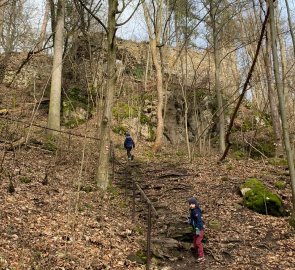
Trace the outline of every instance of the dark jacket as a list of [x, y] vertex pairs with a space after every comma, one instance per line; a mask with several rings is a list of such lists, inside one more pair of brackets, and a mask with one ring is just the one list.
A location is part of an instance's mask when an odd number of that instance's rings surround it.
[[204, 226], [202, 218], [202, 213], [200, 208], [197, 204], [196, 207], [194, 209], [190, 209], [190, 223], [193, 227], [194, 229], [197, 228], [200, 230], [204, 229]]
[[130, 137], [132, 136], [126, 136], [124, 143], [124, 148], [126, 149], [130, 149], [135, 148], [135, 144], [132, 138]]

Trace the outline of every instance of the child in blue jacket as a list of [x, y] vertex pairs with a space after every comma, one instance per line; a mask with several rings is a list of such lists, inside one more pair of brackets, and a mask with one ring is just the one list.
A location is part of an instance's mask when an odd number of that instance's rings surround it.
[[127, 151], [127, 155], [128, 159], [129, 160], [133, 159], [131, 153], [132, 148], [135, 148], [135, 144], [133, 140], [130, 135], [130, 133], [126, 132], [125, 135], [124, 147]]
[[190, 209], [190, 213], [189, 222], [192, 226], [194, 230], [193, 243], [194, 247], [198, 254], [198, 257], [197, 262], [201, 262], [205, 261], [203, 246], [202, 241], [204, 237], [204, 224], [202, 218], [202, 212], [196, 199], [191, 197], [188, 201]]

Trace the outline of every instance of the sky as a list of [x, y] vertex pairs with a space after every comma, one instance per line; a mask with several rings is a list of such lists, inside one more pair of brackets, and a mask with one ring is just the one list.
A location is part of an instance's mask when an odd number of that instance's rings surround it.
[[[132, 18], [128, 23], [120, 27], [117, 32], [118, 37], [125, 39], [137, 40], [138, 41], [148, 40], [147, 28], [144, 20], [142, 7], [139, 7], [137, 11]], [[45, 6], [45, 0], [27, 0], [27, 6], [30, 7], [31, 21], [35, 28], [40, 29], [43, 17], [43, 14]], [[138, 2], [134, 0], [134, 4], [127, 8], [124, 13], [120, 21], [122, 21], [129, 17], [132, 13], [135, 5]], [[290, 6], [292, 15], [295, 15], [295, 0], [288, 0], [289, 6]], [[285, 0], [279, 0], [281, 8], [282, 6], [281, 11], [285, 18], [286, 18], [285, 4]]]
[[[146, 27], [143, 17], [143, 12], [141, 7], [140, 7], [130, 21], [126, 24], [120, 27], [117, 32], [118, 37], [126, 39], [139, 40], [146, 40], [148, 39]], [[32, 26], [33, 24], [35, 29], [40, 29], [42, 23], [45, 6], [45, 0], [27, 0], [26, 5], [30, 9]], [[120, 21], [126, 20], [132, 13], [134, 9], [134, 4], [133, 6], [128, 7], [124, 13], [122, 18]]]

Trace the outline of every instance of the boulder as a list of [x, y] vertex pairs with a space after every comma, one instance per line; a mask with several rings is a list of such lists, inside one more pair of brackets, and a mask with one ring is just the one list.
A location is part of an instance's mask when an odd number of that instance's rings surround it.
[[255, 178], [250, 178], [245, 183], [240, 186], [240, 190], [243, 197], [244, 203], [248, 208], [262, 214], [267, 214], [275, 216], [283, 216], [286, 212], [283, 206], [282, 200], [279, 196], [268, 189], [260, 180]]
[[167, 258], [172, 261], [176, 260], [181, 259], [181, 250], [183, 249], [183, 245], [181, 243], [174, 239], [170, 238], [163, 238], [159, 239], [153, 239], [152, 241], [151, 250], [152, 248], [152, 253], [155, 257], [163, 259]]

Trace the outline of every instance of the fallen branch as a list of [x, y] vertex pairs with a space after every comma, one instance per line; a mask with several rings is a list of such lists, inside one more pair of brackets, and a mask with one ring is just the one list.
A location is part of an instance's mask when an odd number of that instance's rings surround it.
[[267, 159], [269, 157], [266, 156], [259, 150], [255, 147], [249, 142], [244, 138], [244, 141], [251, 147], [256, 151], [262, 155], [263, 157]]

